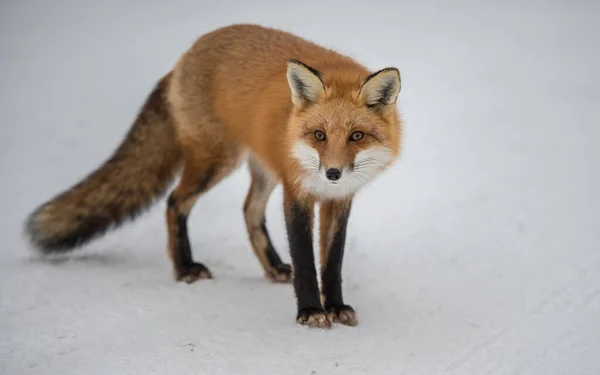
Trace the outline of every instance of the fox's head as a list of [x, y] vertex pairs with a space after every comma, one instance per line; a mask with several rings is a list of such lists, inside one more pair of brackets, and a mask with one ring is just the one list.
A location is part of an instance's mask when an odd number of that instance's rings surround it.
[[287, 137], [298, 172], [297, 183], [302, 190], [322, 199], [342, 199], [352, 195], [395, 161], [399, 152], [401, 129], [401, 121], [396, 108], [396, 100], [401, 88], [400, 73], [396, 68], [386, 68], [372, 74], [350, 70], [339, 70], [325, 75], [295, 59], [288, 62], [287, 75], [293, 106]]

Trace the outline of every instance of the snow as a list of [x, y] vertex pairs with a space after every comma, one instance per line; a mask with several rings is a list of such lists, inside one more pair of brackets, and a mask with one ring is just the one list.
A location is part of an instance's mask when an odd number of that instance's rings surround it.
[[[347, 2], [343, 5], [329, 1], [280, 2], [123, 1], [85, 2], [72, 0], [3, 2], [0, 10], [1, 235], [4, 242], [0, 257], [0, 374], [402, 374], [595, 375], [600, 373], [600, 174], [599, 124], [600, 8], [599, 2], [454, 2]], [[404, 151], [398, 165], [365, 189], [356, 201], [350, 221], [344, 271], [345, 299], [358, 311], [359, 327], [335, 326], [327, 332], [294, 325], [295, 305], [292, 287], [266, 281], [246, 237], [241, 208], [248, 184], [247, 170], [241, 169], [198, 202], [191, 217], [190, 234], [195, 257], [210, 266], [216, 279], [188, 285], [173, 282], [165, 249], [164, 201], [140, 220], [67, 257], [44, 261], [30, 253], [22, 237], [22, 221], [35, 206], [78, 180], [107, 157], [121, 139], [150, 88], [199, 34], [236, 22], [253, 22], [290, 30], [357, 58], [375, 70], [390, 65], [400, 68], [403, 83], [399, 106], [406, 121]], [[268, 206], [268, 227], [281, 255], [289, 262], [279, 187]]]

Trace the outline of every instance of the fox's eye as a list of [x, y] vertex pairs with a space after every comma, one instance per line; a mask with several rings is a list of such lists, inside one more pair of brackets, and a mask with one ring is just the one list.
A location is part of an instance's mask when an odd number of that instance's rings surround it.
[[351, 133], [350, 140], [353, 141], [359, 141], [364, 137], [364, 133], [359, 131], [358, 131]]
[[321, 141], [325, 140], [326, 137], [324, 132], [320, 130], [318, 130], [314, 132], [314, 135], [317, 140]]

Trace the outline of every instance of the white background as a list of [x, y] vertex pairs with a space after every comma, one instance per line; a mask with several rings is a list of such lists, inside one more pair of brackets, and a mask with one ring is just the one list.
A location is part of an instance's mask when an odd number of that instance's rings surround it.
[[[2, 248], [0, 252], [0, 373], [5, 374], [477, 374], [596, 375], [600, 373], [600, 122], [600, 34], [598, 2], [450, 2], [216, 1], [140, 1], [12, 0], [0, 4], [0, 195]], [[248, 244], [241, 207], [249, 181], [246, 169], [241, 169], [199, 201], [189, 223], [195, 258], [211, 267], [216, 279], [188, 285], [173, 282], [167, 256], [163, 200], [148, 215], [67, 258], [44, 263], [32, 255], [22, 237], [22, 221], [38, 204], [76, 182], [108, 157], [127, 130], [150, 89], [200, 34], [236, 22], [251, 22], [286, 29], [355, 57], [374, 70], [393, 65], [401, 70], [403, 82], [399, 105], [406, 123], [403, 155], [398, 165], [367, 188], [356, 201], [350, 222], [344, 271], [345, 298], [357, 310], [360, 323], [355, 329], [336, 325], [328, 332], [296, 327], [293, 287], [267, 282]], [[268, 224], [274, 244], [289, 262], [279, 188], [268, 207]]]

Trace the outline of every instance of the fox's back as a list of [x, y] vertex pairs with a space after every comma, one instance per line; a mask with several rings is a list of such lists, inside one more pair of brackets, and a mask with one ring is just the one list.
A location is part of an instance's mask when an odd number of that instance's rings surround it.
[[349, 70], [365, 75], [369, 72], [354, 60], [287, 32], [255, 25], [234, 25], [219, 29], [204, 35], [184, 54], [175, 69], [171, 96], [175, 109], [183, 117], [180, 125], [185, 133], [194, 134], [198, 126], [213, 124], [224, 125], [230, 136], [261, 148], [261, 143], [270, 141], [264, 136], [271, 132], [278, 132], [286, 126], [286, 120], [292, 105], [286, 75], [287, 60], [299, 59], [326, 74], [330, 71]]

